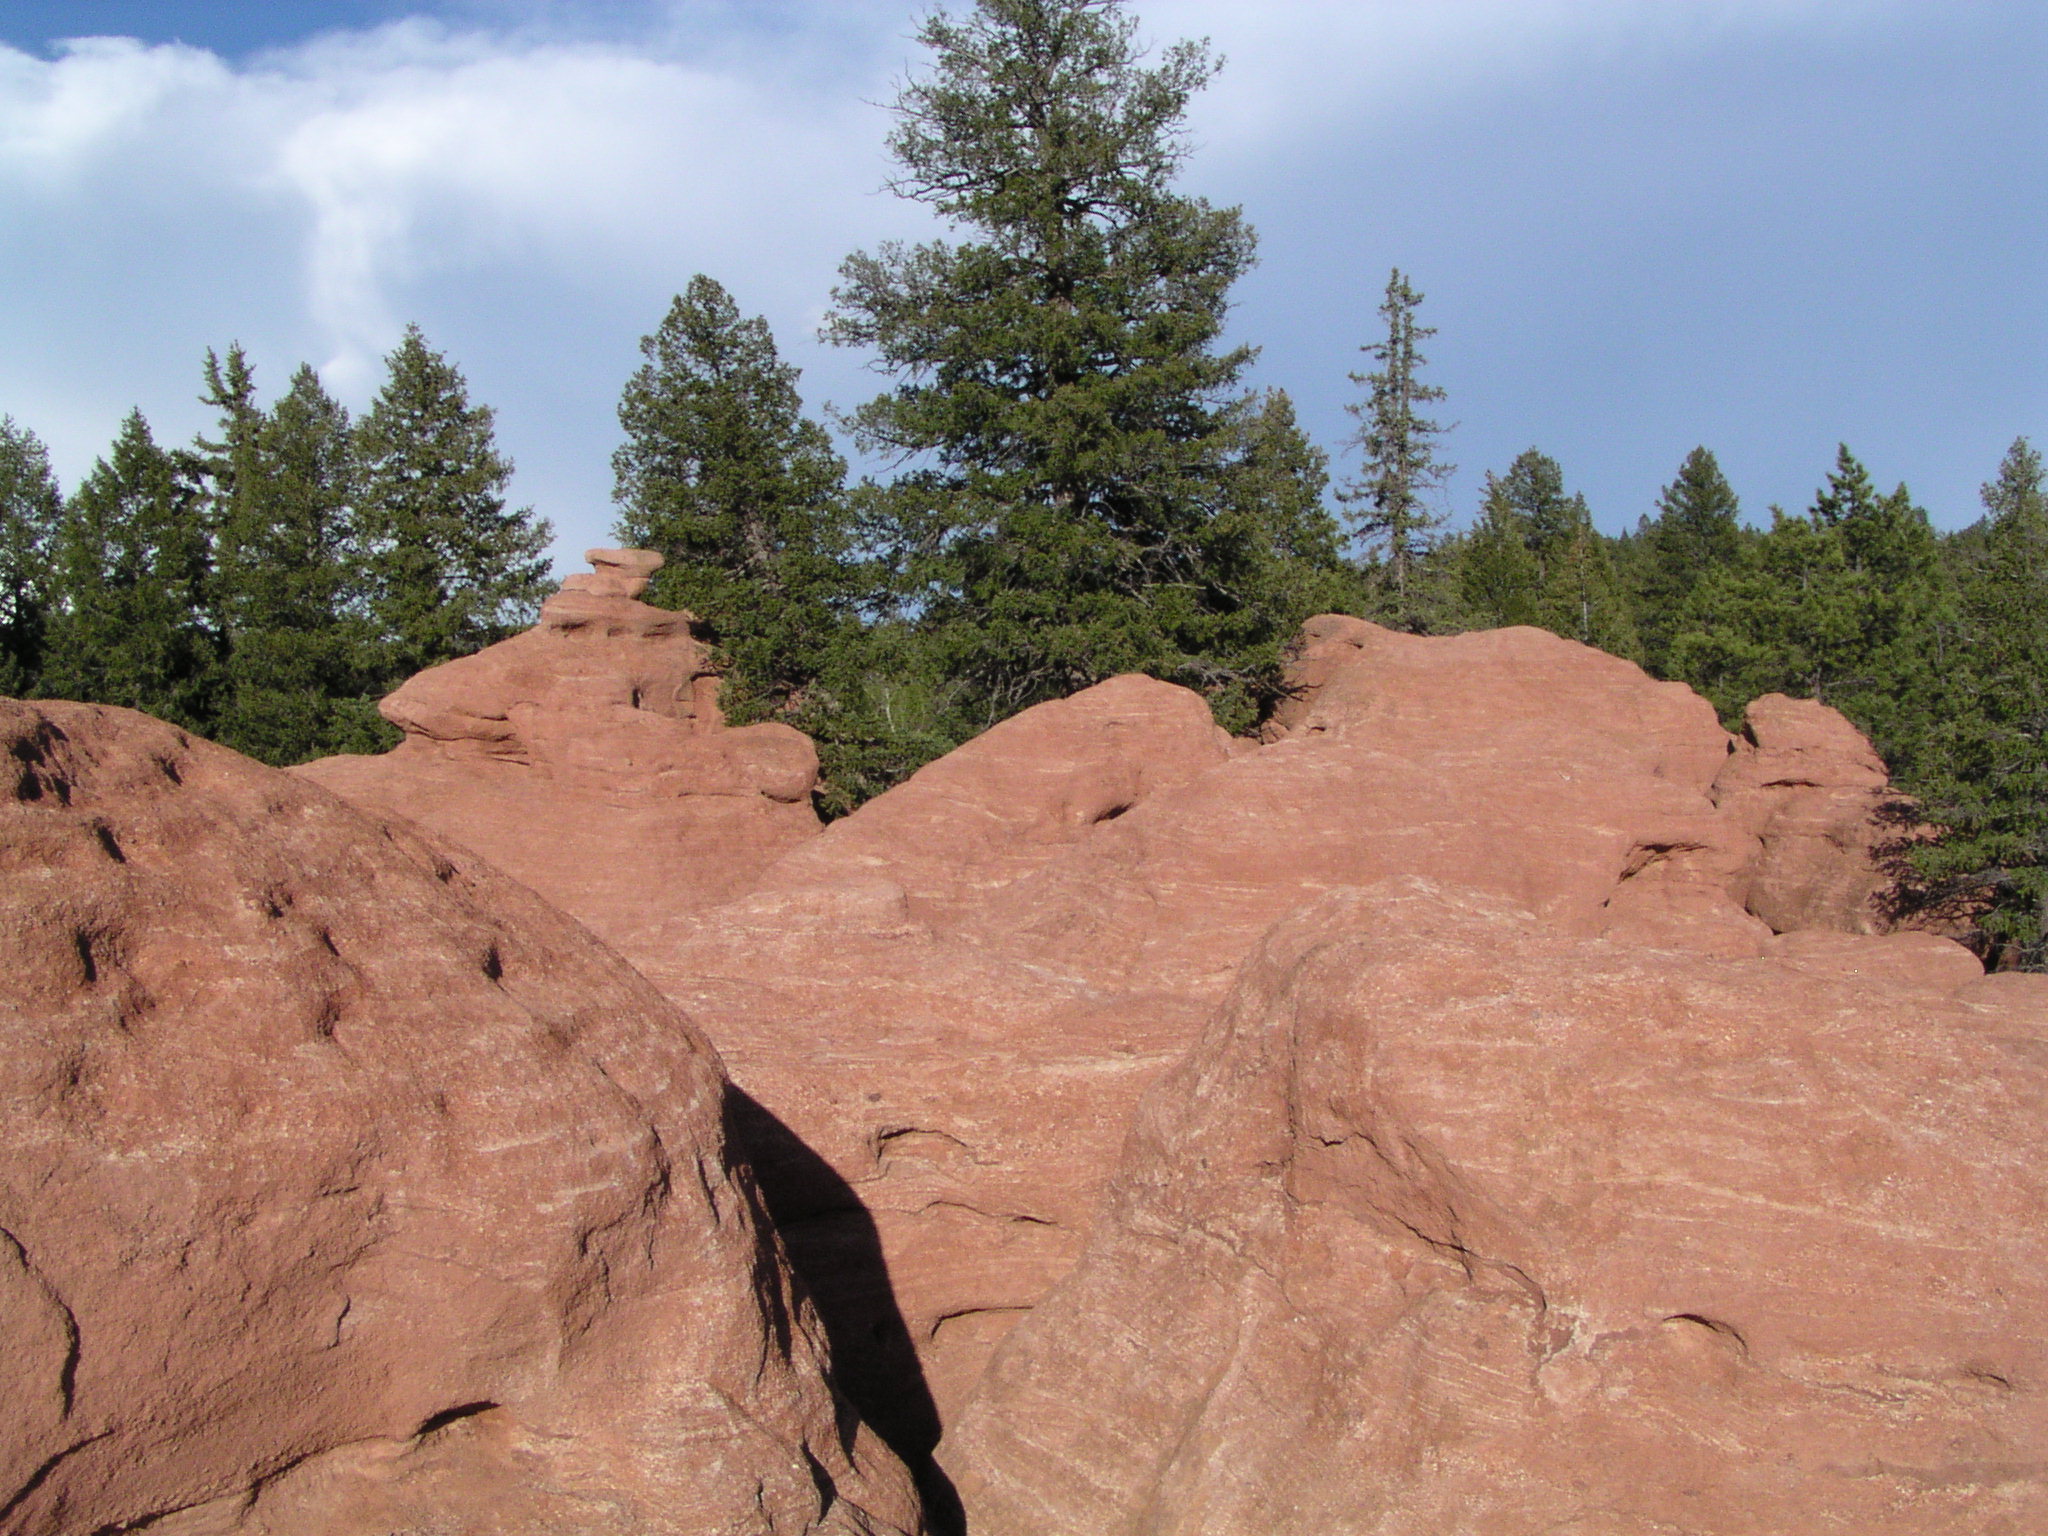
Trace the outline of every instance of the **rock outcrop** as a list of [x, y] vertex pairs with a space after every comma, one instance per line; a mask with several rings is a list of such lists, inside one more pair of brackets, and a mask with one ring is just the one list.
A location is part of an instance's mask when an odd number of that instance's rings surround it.
[[[1224, 738], [1196, 694], [1146, 678], [1120, 678], [1006, 722], [676, 920], [678, 896], [655, 885], [591, 895], [537, 874], [532, 883], [617, 942], [643, 973], [705, 1024], [745, 1093], [736, 1125], [797, 1268], [814, 1292], [847, 1391], [906, 1458], [920, 1462], [970, 1402], [970, 1429], [945, 1452], [995, 1519], [1028, 1505], [1026, 1457], [1001, 1438], [1040, 1435], [1031, 1400], [983, 1376], [992, 1355], [1056, 1285], [1066, 1297], [1140, 1098], [1196, 1041], [1264, 932], [1334, 891], [1416, 876], [1462, 892], [1472, 911], [1516, 912], [1491, 959], [1477, 937], [1455, 963], [1482, 990], [1515, 964], [1523, 928], [1690, 976], [1711, 967], [1892, 971], [1975, 964], [1932, 938], [1856, 938], [1881, 926], [1878, 812], [1891, 803], [1881, 767], [1842, 717], [1816, 706], [1760, 700], [1741, 739], [1724, 732], [1707, 702], [1630, 664], [1531, 628], [1426, 639], [1329, 616], [1307, 625], [1293, 661], [1296, 692], [1257, 744]], [[1142, 1508], [1179, 1508], [1144, 1479], [1104, 1471], [1119, 1491], [1071, 1507], [1106, 1530], [1139, 1530]], [[1105, 1387], [1062, 1423], [1109, 1446], [1153, 1443], [1116, 1415], [1151, 1411]], [[502, 806], [500, 836], [531, 837], [557, 803], [529, 777]], [[476, 847], [488, 842], [418, 799], [399, 808]], [[1202, 1531], [1291, 1529], [1231, 1507]], [[1035, 1325], [1004, 1358], [1036, 1360], [1045, 1332]], [[1175, 1380], [1175, 1335], [1145, 1338]]]
[[0, 1532], [55, 1536], [144, 1528], [166, 1536], [380, 1536], [384, 1533], [909, 1533], [922, 1527], [905, 1471], [829, 1389], [821, 1337], [724, 1137], [727, 1087], [717, 1054], [683, 1015], [578, 925], [481, 861], [359, 812], [325, 791], [125, 710], [0, 703], [0, 1377]]
[[810, 797], [818, 776], [815, 749], [802, 732], [774, 723], [726, 728], [717, 703], [720, 683], [704, 633], [689, 613], [659, 609], [638, 600], [663, 557], [647, 550], [592, 550], [593, 573], [568, 577], [531, 631], [414, 676], [379, 705], [406, 738], [387, 755], [333, 757], [293, 770], [364, 806], [413, 819], [474, 850], [582, 920], [611, 943], [643, 948], [671, 942], [702, 906], [736, 895], [769, 861], [820, 830]]
[[2048, 1105], [2048, 980], [1984, 975], [1967, 951], [1931, 935], [1793, 934], [1739, 960], [1574, 937], [1498, 896], [1410, 879], [1330, 896], [1274, 928], [1193, 1050], [1147, 1098], [1083, 1261], [1006, 1341], [941, 1450], [982, 1536], [1245, 1536], [1282, 1530], [1413, 1536], [1633, 1533], [2002, 1533], [2048, 1529], [2048, 1167], [2038, 1149]]
[[1890, 788], [1888, 771], [1866, 739], [1840, 713], [1817, 702], [1772, 694], [1749, 703], [1736, 751], [1717, 776], [1712, 790], [1714, 801], [1758, 839], [1759, 851], [1741, 891], [1747, 907], [1780, 932], [1817, 928], [1876, 934], [1891, 926], [1883, 899], [1891, 886], [1891, 853], [1921, 831], [1908, 803]]
[[[704, 1022], [766, 1117], [757, 1158], [797, 1265], [817, 1290], [856, 1394], [913, 1455], [968, 1397], [993, 1347], [1076, 1260], [1140, 1093], [1188, 1046], [1265, 929], [1328, 890], [1412, 873], [1473, 887], [1532, 910], [1568, 933], [1740, 959], [1764, 952], [1773, 928], [1745, 905], [1768, 863], [1750, 802], [1725, 810], [1713, 798], [1730, 765], [1750, 761], [1700, 697], [1602, 653], [1529, 629], [1430, 639], [1395, 634], [1352, 618], [1312, 622], [1295, 663], [1302, 691], [1259, 748], [1222, 739], [1197, 695], [1147, 678], [1122, 678], [1007, 721], [784, 857], [743, 897], [708, 914], [679, 947], [632, 952], [647, 974]], [[1861, 852], [1846, 845], [1802, 874], [1808, 888], [1848, 889], [1866, 877]]]

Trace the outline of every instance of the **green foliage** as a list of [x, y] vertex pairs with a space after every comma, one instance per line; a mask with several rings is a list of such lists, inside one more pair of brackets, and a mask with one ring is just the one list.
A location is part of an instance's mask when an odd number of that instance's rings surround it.
[[45, 446], [33, 432], [18, 426], [11, 417], [0, 416], [0, 696], [31, 693], [41, 672], [53, 593], [49, 567], [61, 511], [61, 498]]
[[283, 765], [334, 752], [372, 750], [390, 740], [374, 713], [375, 694], [367, 670], [370, 634], [360, 599], [360, 559], [354, 531], [354, 456], [349, 413], [328, 396], [311, 367], [301, 366], [287, 391], [267, 413], [255, 407], [251, 373], [239, 348], [231, 348], [225, 368], [208, 355], [208, 399], [223, 412], [220, 442], [199, 444], [213, 511], [216, 615], [226, 652], [215, 738], [260, 760]]
[[495, 448], [493, 411], [470, 404], [463, 374], [429, 346], [415, 324], [386, 360], [387, 380], [353, 433], [360, 498], [358, 528], [368, 613], [375, 638], [371, 669], [381, 691], [427, 667], [473, 652], [531, 624], [549, 587], [546, 551], [552, 528], [527, 508], [507, 509], [504, 496], [513, 467]]
[[1761, 693], [1780, 691], [1821, 700], [1841, 709], [1868, 733], [1896, 770], [1910, 771], [1915, 744], [1924, 731], [1934, 672], [1942, 663], [1943, 603], [1933, 530], [1903, 485], [1888, 496], [1876, 493], [1863, 467], [1844, 445], [1809, 514], [1791, 517], [1775, 509], [1773, 526], [1738, 559], [1716, 567], [1698, 582], [1682, 610], [1667, 654], [1670, 671], [1702, 690], [1727, 716]]
[[124, 705], [202, 732], [211, 724], [219, 685], [220, 641], [209, 622], [210, 555], [202, 501], [136, 411], [127, 417], [109, 455], [98, 462], [65, 506], [53, 542], [53, 575], [58, 601], [50, 615], [48, 648], [36, 690], [42, 695]]
[[1439, 457], [1437, 443], [1447, 429], [1420, 409], [1446, 397], [1442, 387], [1423, 383], [1417, 375], [1426, 362], [1417, 345], [1437, 332], [1416, 322], [1415, 312], [1423, 298], [1397, 268], [1392, 271], [1379, 312], [1387, 325], [1386, 339], [1362, 348], [1381, 366], [1349, 378], [1366, 389], [1366, 398], [1346, 405], [1360, 423], [1349, 442], [1363, 457], [1359, 474], [1337, 493], [1353, 538], [1365, 549], [1372, 616], [1396, 628], [1425, 633], [1440, 617], [1441, 597], [1416, 579], [1444, 516], [1429, 505], [1429, 494], [1442, 486], [1455, 468]]
[[1744, 539], [1738, 500], [1710, 450], [1697, 446], [1684, 460], [1675, 479], [1661, 491], [1656, 518], [1645, 520], [1628, 555], [1636, 618], [1647, 665], [1660, 672], [1669, 667], [1671, 645], [1692, 594], [1709, 574], [1732, 567], [1742, 554]]
[[935, 67], [900, 93], [891, 144], [902, 170], [893, 187], [979, 238], [856, 254], [845, 263], [827, 338], [875, 350], [898, 384], [849, 418], [860, 445], [907, 466], [896, 484], [865, 497], [864, 513], [879, 556], [905, 573], [895, 597], [942, 674], [957, 684], [944, 736], [958, 736], [1121, 671], [1142, 670], [1202, 687], [1226, 719], [1250, 719], [1276, 692], [1278, 647], [1303, 614], [1291, 607], [1335, 567], [1327, 517], [1275, 468], [1315, 458], [1284, 407], [1239, 392], [1249, 349], [1218, 347], [1230, 286], [1251, 264], [1254, 240], [1238, 213], [1175, 192], [1187, 102], [1215, 70], [1202, 46], [1182, 42], [1148, 68], [1119, 0], [980, 0], [963, 19], [937, 14], [919, 31]]
[[502, 504], [510, 467], [494, 450], [489, 409], [469, 406], [461, 376], [411, 330], [390, 359], [390, 377], [370, 416], [356, 426], [305, 366], [268, 411], [258, 403], [254, 375], [240, 346], [206, 357], [204, 398], [220, 414], [217, 435], [176, 453], [159, 448], [138, 412], [62, 510], [43, 450], [33, 436], [0, 420], [0, 684], [24, 694], [121, 704], [159, 715], [276, 765], [392, 745], [397, 734], [374, 713], [377, 698], [417, 669], [476, 649], [529, 621], [544, 589], [546, 526]]
[[2012, 445], [1995, 480], [1982, 489], [1988, 516], [1962, 548], [1955, 601], [1959, 642], [1937, 692], [1913, 788], [1949, 835], [1915, 860], [1936, 891], [1990, 900], [1981, 924], [2006, 963], [2048, 969], [2048, 478], [2041, 457], [2023, 437]]
[[1517, 457], [1503, 475], [1486, 475], [1480, 516], [1464, 548], [1460, 581], [1467, 610], [1482, 627], [1531, 624], [1619, 655], [1630, 656], [1638, 650], [1633, 615], [1603, 537], [1595, 529], [1583, 494], [1566, 493], [1560, 466], [1533, 447]]
[[711, 624], [729, 665], [723, 705], [735, 721], [802, 714], [815, 684], [850, 637], [857, 582], [850, 561], [843, 465], [823, 428], [803, 416], [796, 368], [781, 361], [765, 319], [744, 319], [722, 285], [699, 274], [675, 300], [658, 331], [641, 342], [645, 363], [627, 384], [618, 412], [627, 442], [614, 454], [619, 539], [664, 553], [669, 563], [654, 578], [652, 601], [690, 610]]

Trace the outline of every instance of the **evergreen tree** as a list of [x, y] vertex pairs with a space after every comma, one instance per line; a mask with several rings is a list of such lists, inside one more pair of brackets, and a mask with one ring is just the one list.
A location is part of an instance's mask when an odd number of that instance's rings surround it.
[[845, 264], [827, 339], [874, 349], [899, 383], [850, 417], [860, 445], [913, 467], [888, 493], [871, 497], [884, 552], [910, 571], [908, 605], [962, 687], [959, 730], [978, 729], [1017, 709], [1131, 669], [1201, 685], [1221, 702], [1273, 696], [1279, 645], [1302, 615], [1270, 604], [1289, 587], [1266, 569], [1286, 560], [1297, 500], [1259, 501], [1278, 450], [1249, 426], [1262, 410], [1238, 388], [1250, 350], [1218, 348], [1230, 286], [1253, 260], [1253, 237], [1238, 213], [1177, 192], [1186, 105], [1215, 69], [1203, 46], [1182, 42], [1147, 67], [1122, 0], [979, 0], [963, 18], [935, 14], [919, 32], [936, 65], [900, 93], [891, 145], [902, 171], [893, 187], [977, 238], [854, 255]]
[[265, 762], [286, 764], [345, 750], [372, 750], [390, 739], [377, 725], [365, 670], [368, 631], [360, 607], [352, 506], [353, 442], [348, 412], [327, 394], [313, 369], [301, 366], [287, 391], [268, 412], [254, 411], [247, 371], [235, 348], [226, 377], [209, 356], [210, 397], [224, 409], [221, 443], [200, 445], [219, 454], [209, 479], [215, 498], [215, 607], [226, 648], [217, 739]]
[[1489, 471], [1486, 476], [1478, 518], [1463, 544], [1459, 566], [1460, 595], [1471, 626], [1482, 629], [1534, 624], [1538, 610], [1539, 569], [1531, 551], [1529, 521], [1501, 479]]
[[62, 603], [53, 615], [40, 690], [45, 696], [124, 705], [204, 733], [212, 725], [218, 684], [219, 639], [205, 619], [209, 606], [209, 547], [201, 498], [136, 410], [125, 421], [108, 457], [99, 461], [66, 504], [54, 541], [54, 578]]
[[1633, 655], [1637, 648], [1633, 618], [1603, 539], [1595, 529], [1583, 494], [1566, 492], [1560, 466], [1533, 447], [1517, 457], [1504, 475], [1487, 474], [1480, 517], [1466, 548], [1463, 584], [1467, 606], [1482, 625], [1532, 624], [1619, 655]]
[[463, 374], [429, 347], [415, 324], [386, 360], [387, 380], [354, 432], [358, 469], [358, 516], [370, 615], [376, 635], [373, 671], [380, 693], [421, 669], [473, 652], [530, 624], [548, 587], [546, 551], [552, 529], [527, 508], [507, 509], [504, 496], [513, 467], [495, 448], [492, 409], [470, 404]]
[[54, 539], [61, 512], [61, 497], [44, 445], [33, 432], [18, 426], [11, 417], [0, 416], [0, 695], [25, 696], [35, 693], [42, 668], [53, 593], [49, 567]]
[[241, 516], [236, 507], [246, 482], [256, 479], [263, 414], [257, 399], [254, 372], [240, 343], [231, 343], [224, 359], [208, 348], [202, 370], [205, 388], [200, 400], [217, 411], [220, 425], [218, 441], [200, 437], [194, 446], [188, 466], [205, 494], [210, 522], [216, 528]]
[[1737, 562], [1708, 572], [1684, 607], [1667, 655], [1671, 672], [1698, 688], [1731, 717], [1748, 699], [1773, 690], [1817, 699], [1839, 708], [1866, 731], [1897, 774], [1910, 775], [1918, 743], [1925, 737], [1936, 677], [1947, 660], [1933, 530], [1904, 487], [1879, 496], [1862, 464], [1843, 446], [1809, 513], [1793, 517], [1773, 508], [1773, 525]]
[[645, 362], [627, 385], [618, 412], [627, 439], [614, 456], [620, 540], [660, 551], [669, 559], [651, 588], [654, 602], [688, 609], [710, 623], [729, 662], [724, 701], [730, 717], [740, 721], [803, 708], [806, 695], [851, 636], [849, 609], [857, 593], [850, 565], [844, 490], [845, 467], [822, 427], [803, 416], [795, 367], [781, 361], [766, 320], [743, 317], [723, 286], [699, 274], [674, 301], [660, 328], [640, 344]]
[[1697, 446], [1684, 460], [1675, 479], [1661, 491], [1656, 518], [1644, 521], [1635, 548], [1630, 551], [1637, 623], [1649, 667], [1662, 674], [1668, 666], [1671, 644], [1691, 594], [1708, 573], [1733, 566], [1744, 546], [1738, 501], [1712, 452]]
[[1455, 468], [1438, 456], [1437, 443], [1447, 429], [1420, 409], [1446, 397], [1442, 387], [1422, 383], [1418, 371], [1427, 362], [1417, 345], [1437, 333], [1414, 319], [1422, 298], [1398, 269], [1392, 270], [1379, 312], [1387, 327], [1385, 340], [1362, 348], [1381, 366], [1349, 378], [1367, 390], [1366, 399], [1346, 405], [1361, 424], [1349, 442], [1363, 455], [1360, 474], [1337, 493], [1353, 537], [1368, 550], [1376, 615], [1395, 627], [1415, 631], [1426, 629], [1428, 604], [1416, 601], [1421, 594], [1411, 591], [1418, 568], [1444, 518], [1429, 505], [1429, 495], [1445, 483]]
[[2039, 453], [2023, 438], [2015, 442], [1982, 497], [1988, 512], [1974, 556], [1960, 575], [1957, 603], [1963, 644], [1945, 674], [1920, 771], [1907, 783], [1948, 835], [1915, 859], [1937, 895], [1954, 894], [1991, 903], [1980, 920], [2000, 963], [2048, 970], [2048, 476]]

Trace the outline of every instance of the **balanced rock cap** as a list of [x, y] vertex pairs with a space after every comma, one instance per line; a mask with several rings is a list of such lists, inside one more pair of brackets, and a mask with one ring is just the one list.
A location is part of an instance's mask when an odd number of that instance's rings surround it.
[[593, 568], [592, 573], [579, 573], [564, 579], [563, 589], [592, 595], [637, 598], [646, 590], [653, 574], [665, 564], [665, 557], [657, 551], [634, 549], [593, 549], [585, 552], [584, 558]]

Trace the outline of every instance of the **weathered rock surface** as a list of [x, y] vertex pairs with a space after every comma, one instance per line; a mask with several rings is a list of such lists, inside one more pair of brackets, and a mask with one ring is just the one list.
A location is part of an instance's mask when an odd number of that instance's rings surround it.
[[[1773, 930], [1743, 905], [1767, 846], [1745, 818], [1714, 804], [1715, 782], [1742, 755], [1703, 699], [1618, 660], [1533, 629], [1426, 640], [1332, 617], [1311, 623], [1297, 665], [1303, 691], [1259, 749], [1220, 740], [1199, 697], [1151, 679], [1123, 678], [1008, 721], [791, 853], [676, 947], [632, 952], [648, 975], [707, 1023], [741, 1084], [780, 1122], [757, 1152], [780, 1225], [835, 1330], [854, 1391], [913, 1453], [968, 1396], [994, 1346], [1076, 1259], [1140, 1093], [1190, 1042], [1265, 928], [1330, 889], [1414, 872], [1492, 892], [1573, 933], [1737, 958], [1762, 954]], [[904, 1388], [920, 1365], [931, 1402]]]
[[1915, 832], [1909, 806], [1889, 786], [1888, 770], [1867, 741], [1840, 713], [1817, 702], [1772, 693], [1749, 703], [1736, 751], [1717, 776], [1712, 791], [1716, 803], [1757, 837], [1761, 848], [1742, 893], [1748, 908], [1780, 932], [1816, 927], [1875, 934], [1890, 926], [1882, 898], [1891, 883], [1887, 855]]
[[408, 817], [474, 850], [578, 917], [611, 943], [645, 947], [671, 941], [701, 907], [740, 892], [767, 863], [820, 829], [810, 798], [818, 776], [815, 749], [801, 732], [773, 723], [727, 729], [717, 707], [719, 676], [694, 618], [637, 601], [662, 557], [646, 550], [592, 550], [593, 572], [568, 578], [531, 631], [411, 678], [379, 706], [407, 736], [387, 755], [331, 757], [293, 770], [367, 807]]
[[942, 1451], [983, 1536], [1245, 1536], [1276, 1531], [1451, 1536], [1455, 1533], [1998, 1533], [2048, 1529], [2048, 1167], [2038, 1149], [2048, 1102], [2048, 991], [2039, 978], [1986, 977], [1961, 948], [1929, 935], [1796, 934], [1738, 960], [1575, 937], [1492, 894], [1407, 879], [1331, 896], [1273, 929], [1192, 1052], [1147, 1098], [1084, 1260], [1004, 1343]]
[[581, 928], [487, 865], [365, 816], [325, 791], [123, 710], [0, 702], [0, 1401], [0, 1531], [35, 1536], [147, 1528], [164, 1536], [605, 1533], [912, 1532], [919, 1519], [904, 1470], [828, 1389], [818, 1331], [723, 1137], [726, 1085], [717, 1055], [684, 1016]]
[[[1624, 662], [1531, 628], [1427, 640], [1329, 616], [1307, 625], [1293, 664], [1298, 692], [1257, 745], [1223, 739], [1196, 694], [1145, 678], [1121, 678], [1010, 720], [765, 867], [747, 863], [723, 904], [684, 905], [691, 878], [588, 891], [549, 871], [507, 865], [597, 928], [709, 1030], [748, 1095], [740, 1129], [797, 1266], [815, 1292], [849, 1391], [906, 1456], [920, 1457], [974, 1391], [993, 1349], [1077, 1261], [1141, 1093], [1187, 1049], [1266, 929], [1331, 890], [1416, 874], [1508, 902], [1567, 935], [1734, 961], [1758, 959], [1783, 929], [1874, 927], [1871, 810], [1883, 796], [1883, 769], [1833, 711], [1760, 702], [1745, 739], [1730, 738], [1704, 699]], [[527, 776], [468, 827], [419, 794], [381, 801], [488, 852], [555, 824], [556, 791]], [[544, 736], [547, 710], [521, 728]]]

